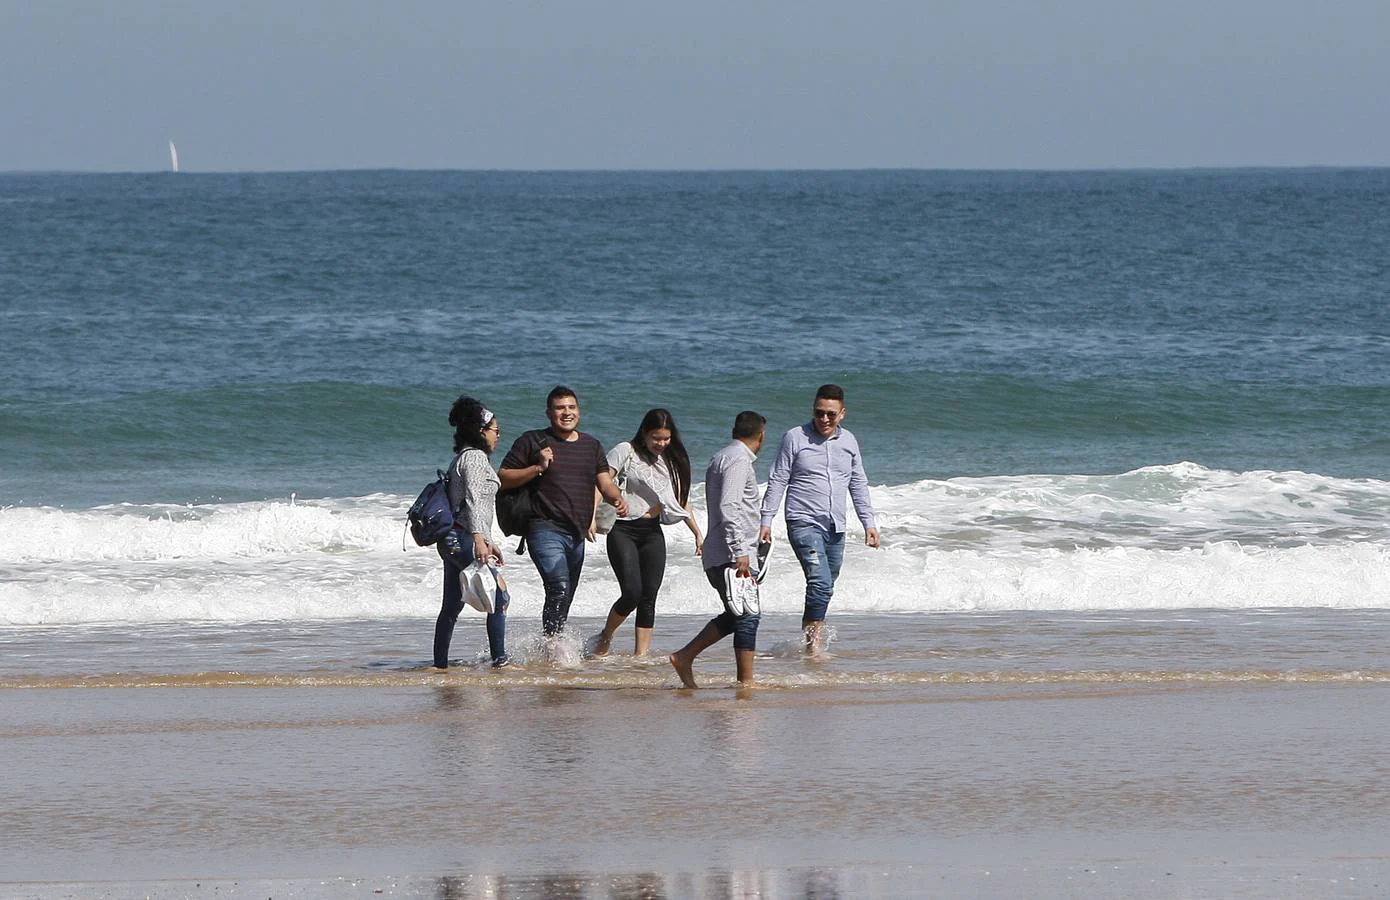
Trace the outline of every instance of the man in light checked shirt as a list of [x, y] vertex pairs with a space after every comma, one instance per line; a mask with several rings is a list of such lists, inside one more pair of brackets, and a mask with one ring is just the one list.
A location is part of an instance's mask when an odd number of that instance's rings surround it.
[[704, 476], [709, 521], [702, 558], [708, 581], [718, 591], [725, 610], [712, 620], [684, 647], [668, 658], [685, 688], [696, 688], [692, 665], [701, 652], [733, 633], [737, 679], [742, 686], [751, 686], [760, 613], [746, 608], [736, 616], [729, 608], [727, 571], [731, 569], [740, 577], [753, 576], [752, 564], [756, 557], [759, 516], [759, 490], [754, 468], [755, 456], [764, 443], [766, 418], [755, 411], [742, 411], [735, 419], [731, 442], [713, 456]]

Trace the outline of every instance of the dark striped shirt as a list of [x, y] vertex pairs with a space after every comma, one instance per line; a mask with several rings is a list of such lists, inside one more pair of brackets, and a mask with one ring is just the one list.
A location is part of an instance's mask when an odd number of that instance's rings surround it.
[[599, 441], [588, 434], [577, 433], [574, 441], [563, 441], [545, 429], [526, 432], [517, 439], [502, 462], [502, 469], [524, 469], [538, 462], [540, 449], [548, 445], [554, 452], [552, 463], [545, 473], [527, 485], [533, 492], [533, 506], [536, 517], [571, 526], [582, 531], [587, 529], [594, 513], [594, 495], [597, 474], [609, 471], [605, 451]]

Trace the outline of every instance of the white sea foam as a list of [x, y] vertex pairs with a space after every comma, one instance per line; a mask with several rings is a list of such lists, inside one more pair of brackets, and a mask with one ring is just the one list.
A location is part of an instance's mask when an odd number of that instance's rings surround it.
[[[1390, 483], [1289, 472], [1230, 473], [1180, 463], [1110, 476], [1030, 476], [934, 480], [873, 489], [886, 547], [870, 551], [853, 531], [833, 608], [843, 611], [1070, 610], [1285, 607], [1390, 608]], [[123, 505], [86, 510], [15, 508], [0, 510], [0, 625], [108, 622], [292, 620], [433, 615], [438, 605], [440, 568], [433, 550], [400, 551], [407, 496], [377, 495], [360, 498], [179, 507]], [[705, 614], [718, 610], [684, 527], [667, 529], [670, 553], [659, 612]], [[572, 614], [601, 617], [618, 593], [601, 541], [592, 546]], [[776, 565], [762, 591], [765, 612], [799, 611], [803, 578], [782, 536], [779, 521]], [[542, 588], [528, 559], [508, 565], [515, 616], [538, 617]]]

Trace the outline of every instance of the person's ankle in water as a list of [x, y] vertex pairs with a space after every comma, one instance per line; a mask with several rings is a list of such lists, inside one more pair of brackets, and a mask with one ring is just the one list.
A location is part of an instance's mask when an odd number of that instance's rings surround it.
[[687, 658], [684, 649], [671, 654], [667, 659], [675, 670], [684, 688], [696, 688], [697, 684], [693, 675], [693, 657]]

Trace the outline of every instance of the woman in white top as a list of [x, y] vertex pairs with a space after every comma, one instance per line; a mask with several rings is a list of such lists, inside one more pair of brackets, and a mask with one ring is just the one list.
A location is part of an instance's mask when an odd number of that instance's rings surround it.
[[489, 456], [499, 442], [500, 428], [496, 415], [473, 397], [459, 397], [450, 409], [449, 422], [454, 428], [454, 458], [445, 479], [446, 490], [454, 516], [454, 527], [436, 545], [444, 567], [442, 608], [436, 623], [433, 651], [435, 668], [449, 667], [449, 648], [454, 627], [464, 604], [460, 574], [476, 560], [488, 561], [497, 584], [492, 612], [487, 614], [486, 629], [493, 667], [504, 667], [509, 662], [505, 647], [505, 619], [509, 596], [504, 580], [497, 571], [503, 560], [502, 551], [491, 541], [495, 499], [500, 479], [489, 463]]
[[628, 508], [627, 515], [617, 520], [607, 537], [607, 554], [620, 586], [621, 596], [613, 605], [593, 651], [599, 657], [607, 654], [616, 631], [631, 613], [636, 610], [635, 655], [647, 654], [654, 625], [656, 599], [664, 576], [666, 545], [662, 525], [683, 521], [693, 534], [696, 555], [702, 554], [703, 538], [688, 503], [691, 473], [689, 459], [671, 413], [659, 408], [648, 411], [631, 441], [618, 444], [607, 455], [608, 464], [621, 489]]

